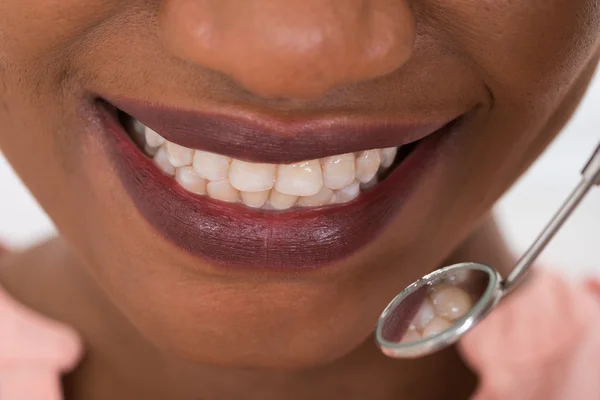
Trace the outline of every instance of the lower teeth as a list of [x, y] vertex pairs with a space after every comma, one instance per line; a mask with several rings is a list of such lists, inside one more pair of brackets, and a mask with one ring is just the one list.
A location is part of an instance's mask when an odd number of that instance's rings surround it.
[[357, 198], [360, 193], [370, 189], [386, 176], [396, 162], [397, 147], [378, 149], [329, 157], [292, 164], [280, 165], [250, 163], [203, 151], [188, 149], [167, 141], [154, 131], [131, 118], [123, 118], [122, 123], [135, 142], [155, 163], [165, 173], [173, 177], [184, 189], [195, 194], [208, 196], [221, 201], [243, 203], [249, 207], [270, 210], [285, 210], [294, 207], [321, 207], [326, 205], [347, 203]]
[[454, 322], [461, 318], [470, 310], [473, 305], [473, 299], [466, 289], [458, 285], [445, 284], [431, 289], [420, 308], [417, 314], [411, 322], [408, 330], [402, 339], [402, 343], [408, 343], [432, 336], [444, 331], [452, 326]]

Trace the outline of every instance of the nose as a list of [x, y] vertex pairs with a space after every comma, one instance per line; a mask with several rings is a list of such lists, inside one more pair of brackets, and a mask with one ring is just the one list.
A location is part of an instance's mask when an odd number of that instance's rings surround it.
[[165, 45], [177, 57], [227, 75], [248, 90], [262, 97], [300, 99], [319, 97], [338, 87], [383, 76], [401, 67], [411, 57], [415, 39], [415, 25], [412, 13], [405, 0], [162, 0], [159, 16], [160, 32]]

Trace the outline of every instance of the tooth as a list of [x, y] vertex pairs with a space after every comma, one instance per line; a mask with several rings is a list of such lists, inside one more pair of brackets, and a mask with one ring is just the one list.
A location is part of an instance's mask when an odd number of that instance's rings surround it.
[[277, 177], [275, 185], [275, 189], [281, 193], [296, 196], [311, 196], [318, 193], [321, 189], [323, 185], [323, 176], [320, 165], [318, 160], [312, 160], [288, 165], [280, 165], [277, 172]]
[[412, 323], [418, 330], [423, 330], [436, 316], [436, 314], [432, 303], [430, 299], [426, 298], [413, 320]]
[[267, 190], [259, 192], [248, 192], [242, 191], [240, 192], [242, 200], [244, 204], [250, 207], [259, 208], [263, 207], [268, 199], [270, 194], [270, 190]]
[[472, 306], [472, 301], [469, 295], [463, 290], [455, 286], [449, 285], [444, 285], [435, 289], [431, 297], [437, 315], [447, 319], [453, 321], [465, 315], [469, 311]]
[[206, 194], [206, 187], [207, 183], [206, 180], [197, 175], [193, 168], [189, 166], [185, 167], [177, 168], [176, 173], [176, 181], [183, 187], [187, 190], [194, 193], [199, 194]]
[[275, 178], [276, 166], [272, 164], [252, 163], [242, 161], [233, 159], [231, 163], [229, 171], [229, 180], [232, 185], [240, 191], [253, 192], [259, 192], [271, 189], [274, 185]]
[[370, 189], [375, 186], [378, 182], [378, 180], [377, 176], [374, 176], [369, 182], [360, 184], [360, 190], [362, 191], [366, 191]]
[[348, 185], [353, 182], [355, 175], [355, 159], [354, 154], [348, 153], [350, 154], [345, 154], [328, 157], [323, 160], [323, 173], [324, 185], [331, 189], [340, 189]]
[[207, 193], [211, 198], [227, 202], [237, 202], [239, 198], [239, 191], [232, 186], [226, 178], [221, 180], [211, 181], [207, 183]]
[[408, 343], [417, 341], [422, 339], [421, 335], [420, 335], [415, 326], [411, 325], [400, 341], [400, 343]]
[[154, 157], [158, 151], [159, 148], [151, 147], [148, 144], [144, 143], [143, 147], [146, 154], [152, 157]]
[[179, 145], [171, 142], [166, 142], [166, 148], [169, 155], [169, 159], [172, 165], [176, 167], [181, 167], [191, 165], [193, 158], [194, 154], [194, 150]]
[[397, 147], [389, 147], [391, 148], [386, 148], [381, 150], [381, 167], [383, 168], [387, 168], [391, 166], [396, 156], [397, 152]]
[[325, 205], [329, 203], [333, 195], [333, 191], [327, 187], [324, 186], [319, 193], [312, 196], [303, 196], [298, 199], [298, 205], [302, 207], [312, 207], [321, 206]]
[[127, 123], [127, 129], [135, 143], [140, 147], [144, 148], [145, 147], [151, 147], [146, 144], [145, 131], [145, 126], [138, 121], [134, 119], [130, 119]]
[[161, 146], [158, 150], [153, 159], [156, 165], [164, 172], [169, 175], [173, 176], [175, 172], [175, 168], [169, 161], [167, 152], [164, 146]]
[[423, 331], [423, 339], [437, 334], [442, 332], [451, 327], [451, 323], [444, 319], [439, 317], [435, 317], [425, 328]]
[[132, 130], [137, 134], [135, 135], [140, 135], [144, 136], [145, 134], [146, 128], [142, 123], [137, 120], [133, 118], [131, 118], [131, 126]]
[[158, 147], [165, 143], [166, 140], [156, 132], [153, 130], [147, 127], [145, 127], [145, 135], [146, 143], [151, 147]]
[[468, 282], [470, 279], [471, 275], [470, 270], [462, 269], [458, 270], [448, 277], [451, 284], [456, 285], [464, 284]]
[[289, 208], [293, 206], [298, 198], [298, 196], [290, 195], [282, 193], [276, 190], [272, 190], [269, 200], [269, 203], [272, 208], [276, 210], [284, 210]]
[[369, 150], [360, 153], [356, 160], [356, 177], [360, 182], [365, 183], [369, 182], [376, 174], [379, 168], [380, 164], [380, 150]]
[[345, 203], [350, 201], [354, 199], [359, 195], [360, 191], [359, 181], [355, 181], [343, 189], [335, 191], [335, 193], [331, 200], [331, 203]]
[[197, 150], [196, 149], [193, 159], [193, 166], [196, 172], [203, 178], [213, 181], [224, 179], [228, 177], [229, 163], [229, 158], [218, 154]]

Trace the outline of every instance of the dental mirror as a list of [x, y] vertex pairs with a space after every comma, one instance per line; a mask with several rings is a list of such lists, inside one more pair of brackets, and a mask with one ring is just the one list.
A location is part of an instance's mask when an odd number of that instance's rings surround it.
[[476, 263], [461, 263], [439, 269], [421, 278], [406, 288], [393, 299], [381, 314], [376, 329], [376, 340], [383, 354], [393, 358], [414, 358], [430, 354], [456, 343], [463, 335], [474, 327], [492, 311], [502, 299], [515, 289], [526, 277], [532, 264], [586, 195], [593, 185], [600, 185], [600, 144], [582, 171], [582, 179], [541, 233], [504, 280], [493, 267]]

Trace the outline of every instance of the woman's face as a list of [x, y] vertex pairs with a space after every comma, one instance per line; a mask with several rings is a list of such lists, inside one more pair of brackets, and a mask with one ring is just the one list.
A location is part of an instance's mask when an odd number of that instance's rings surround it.
[[[600, 9], [596, 0], [523, 0], [519, 1], [417, 0], [272, 1], [225, 0], [5, 0], [0, 3], [0, 148], [83, 260], [101, 287], [131, 322], [160, 348], [191, 360], [231, 365], [300, 367], [325, 362], [350, 352], [369, 336], [380, 311], [400, 288], [438, 265], [460, 243], [491, 206], [555, 136], [579, 100], [597, 62], [600, 25]], [[156, 147], [162, 139], [130, 141], [123, 125], [133, 132], [130, 116], [155, 130], [173, 144]], [[371, 179], [377, 168], [391, 162], [394, 151], [363, 151], [401, 146], [395, 162], [378, 184]], [[149, 157], [157, 152], [159, 168]], [[225, 156], [195, 152], [193, 148]], [[313, 159], [295, 166], [282, 165]]]

